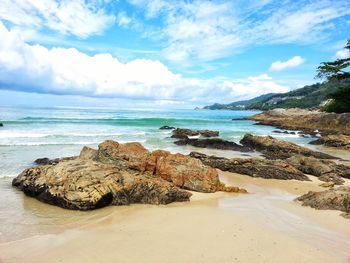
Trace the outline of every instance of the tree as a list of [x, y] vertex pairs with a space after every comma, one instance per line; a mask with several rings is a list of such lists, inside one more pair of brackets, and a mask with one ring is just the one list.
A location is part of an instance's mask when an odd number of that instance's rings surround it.
[[[350, 74], [349, 70], [350, 64], [350, 57], [346, 58], [340, 59], [330, 62], [322, 62], [320, 66], [317, 68], [317, 72], [316, 78], [320, 78], [325, 79], [329, 82], [335, 83], [337, 86], [337, 90], [329, 94], [328, 98], [332, 100], [321, 110], [328, 112], [335, 112], [337, 113], [350, 112]], [[350, 52], [350, 38], [344, 48]]]
[[[322, 78], [320, 79], [326, 78], [327, 80], [328, 81], [341, 80], [345, 79], [350, 78], [350, 72], [345, 70], [350, 66], [350, 57], [343, 59], [338, 59], [334, 61], [330, 62], [322, 62], [320, 66], [317, 69], [318, 74], [317, 72], [316, 78]], [[350, 38], [347, 42], [346, 46], [344, 48], [350, 52]]]

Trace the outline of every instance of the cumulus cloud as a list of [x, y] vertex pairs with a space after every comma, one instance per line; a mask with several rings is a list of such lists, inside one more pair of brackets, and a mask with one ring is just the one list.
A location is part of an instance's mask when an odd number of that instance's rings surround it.
[[39, 1], [31, 0], [0, 0], [0, 19], [7, 21], [24, 30], [28, 29], [34, 29], [38, 30], [43, 29], [50, 29], [68, 35], [73, 35], [84, 38], [97, 34], [101, 34], [107, 27], [113, 24], [115, 20], [115, 15], [107, 14], [99, 0], [87, 2], [82, 0], [69, 1], [69, 0], [60, 1], [56, 0], [43, 0]]
[[303, 64], [305, 61], [306, 60], [299, 56], [294, 56], [294, 57], [286, 61], [281, 61], [279, 60], [272, 63], [269, 69], [271, 71], [281, 71], [290, 68], [294, 68], [299, 66]]
[[342, 50], [338, 50], [335, 55], [335, 59], [345, 59], [350, 57], [350, 51], [347, 49], [340, 49]]
[[31, 45], [24, 42], [19, 32], [15, 30], [8, 30], [0, 21], [0, 71], [0, 88], [5, 89], [31, 92], [57, 94], [76, 94], [94, 97], [111, 97], [149, 99], [159, 101], [163, 103], [177, 103], [174, 101], [188, 101], [197, 102], [220, 101], [224, 98], [230, 100], [253, 97], [268, 92], [282, 92], [287, 91], [288, 87], [277, 84], [272, 78], [265, 74], [239, 81], [225, 80], [205, 80], [185, 78], [171, 71], [162, 63], [154, 60], [138, 59], [123, 63], [109, 54], [88, 55], [72, 48], [55, 48], [49, 49], [40, 45]]

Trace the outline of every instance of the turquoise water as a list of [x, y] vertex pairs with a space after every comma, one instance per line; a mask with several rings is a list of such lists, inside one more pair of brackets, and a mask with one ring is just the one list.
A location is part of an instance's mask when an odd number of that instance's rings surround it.
[[[222, 138], [238, 142], [246, 132], [261, 135], [270, 135], [275, 128], [267, 126], [254, 125], [252, 121], [233, 120], [231, 119], [246, 117], [258, 113], [251, 111], [167, 110], [129, 110], [107, 109], [47, 108], [10, 108], [0, 107], [0, 120], [4, 125], [0, 130], [0, 177], [7, 176], [15, 176], [25, 168], [33, 165], [33, 160], [43, 157], [53, 158], [57, 157], [77, 155], [84, 144], [95, 148], [101, 142], [107, 139], [111, 139], [123, 142], [138, 141], [150, 149], [165, 149], [170, 151], [188, 153], [186, 147], [176, 146], [170, 136], [172, 131], [158, 130], [160, 126], [167, 125], [195, 129], [204, 129], [219, 130]], [[294, 135], [274, 134], [274, 136], [304, 144], [307, 140]]]

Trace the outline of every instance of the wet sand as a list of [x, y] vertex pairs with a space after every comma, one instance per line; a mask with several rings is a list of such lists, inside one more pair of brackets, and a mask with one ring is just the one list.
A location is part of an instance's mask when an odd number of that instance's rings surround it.
[[310, 190], [322, 190], [317, 179], [309, 182], [269, 180], [224, 172], [220, 172], [221, 179], [229, 184], [245, 187], [251, 193], [247, 194], [232, 194], [222, 193], [208, 194], [194, 193], [191, 202], [170, 204], [166, 206], [136, 205], [125, 207], [111, 207], [89, 212], [68, 211], [41, 203], [31, 198], [22, 196], [25, 206], [16, 208], [31, 213], [32, 218], [39, 226], [46, 222], [46, 227], [37, 231], [37, 233], [2, 241], [0, 245], [0, 262], [7, 262], [348, 262], [350, 255], [350, 220], [342, 218], [339, 211], [318, 211], [301, 205], [293, 201], [295, 197]]

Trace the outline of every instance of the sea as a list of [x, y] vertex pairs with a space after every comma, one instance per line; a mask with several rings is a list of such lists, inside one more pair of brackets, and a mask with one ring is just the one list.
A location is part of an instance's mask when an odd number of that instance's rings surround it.
[[310, 140], [297, 135], [287, 134], [277, 134], [273, 132], [276, 128], [270, 126], [254, 125], [255, 122], [240, 119], [259, 113], [255, 111], [222, 111], [200, 110], [157, 110], [139, 109], [135, 110], [125, 109], [77, 108], [54, 107], [56, 108], [0, 107], [0, 122], [4, 124], [0, 129], [0, 177], [13, 177], [17, 175], [24, 169], [33, 165], [35, 159], [44, 157], [53, 158], [78, 155], [84, 145], [97, 148], [98, 144], [108, 139], [120, 142], [140, 142], [149, 150], [162, 149], [174, 152], [187, 153], [194, 149], [182, 146], [176, 146], [171, 136], [171, 130], [159, 130], [161, 126], [166, 125], [183, 128], [219, 130], [221, 138], [237, 142], [247, 133], [262, 135], [272, 135], [301, 144], [305, 144]]

